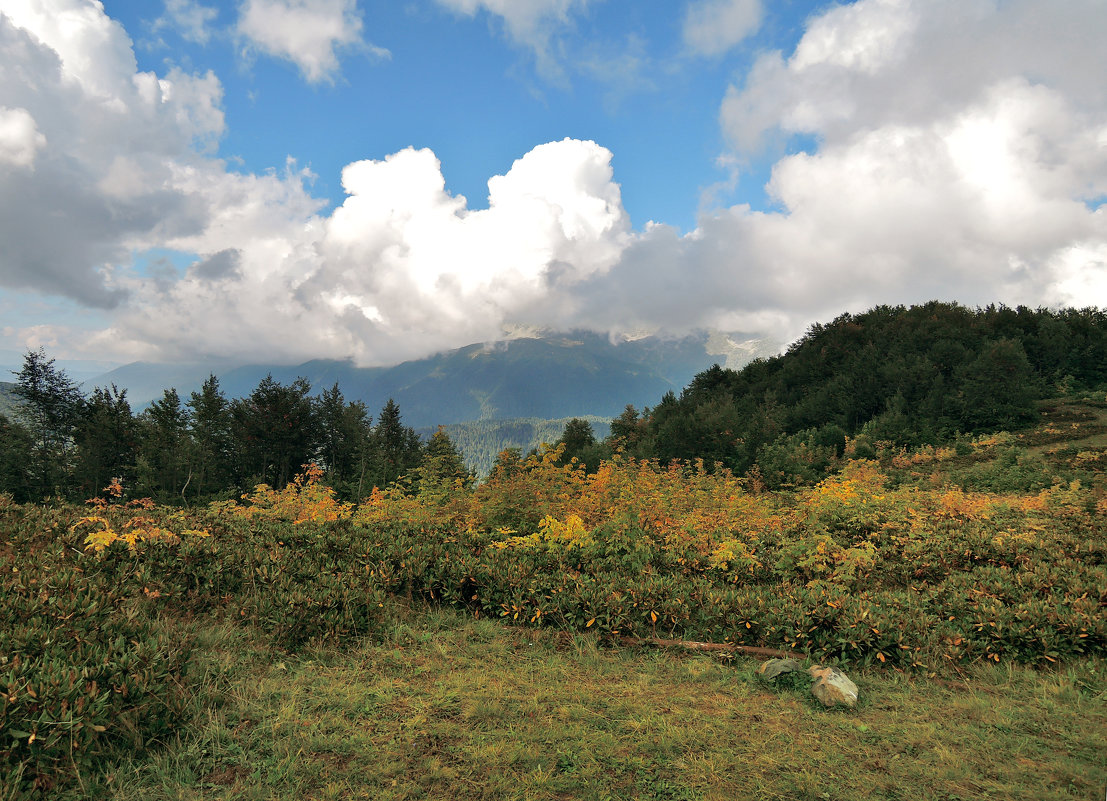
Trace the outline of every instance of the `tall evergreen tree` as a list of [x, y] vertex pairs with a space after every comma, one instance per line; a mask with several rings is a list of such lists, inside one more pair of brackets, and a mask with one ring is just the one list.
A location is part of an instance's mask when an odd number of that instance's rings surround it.
[[114, 479], [120, 480], [126, 488], [134, 483], [138, 448], [137, 427], [125, 391], [112, 384], [110, 387], [97, 387], [82, 407], [75, 431], [76, 459], [75, 476], [81, 493], [87, 497], [97, 495]]
[[382, 487], [392, 483], [404, 476], [409, 476], [415, 468], [419, 467], [422, 457], [422, 446], [417, 433], [412, 429], [403, 425], [398, 405], [390, 398], [380, 412], [370, 440], [369, 476], [374, 485]]
[[187, 407], [183, 406], [175, 387], [164, 391], [162, 397], [154, 402], [139, 416], [140, 454], [138, 467], [140, 492], [163, 501], [178, 501], [184, 498], [192, 477], [192, 461], [195, 449], [189, 434], [190, 417]]
[[561, 456], [561, 464], [569, 464], [574, 458], [589, 471], [595, 471], [599, 466], [602, 460], [611, 456], [612, 451], [608, 445], [598, 442], [590, 422], [579, 418], [569, 420], [561, 436], [555, 445], [559, 444], [564, 446]]
[[418, 471], [421, 492], [426, 493], [437, 490], [446, 492], [453, 489], [460, 482], [462, 487], [467, 489], [471, 487], [474, 481], [473, 473], [466, 465], [461, 454], [441, 425], [424, 446], [421, 466]]
[[343, 497], [356, 500], [361, 489], [366, 469], [372, 432], [371, 419], [364, 404], [359, 400], [347, 403], [337, 383], [331, 389], [323, 391], [315, 403], [319, 432], [319, 444], [318, 455], [325, 473], [324, 480]]
[[189, 411], [191, 440], [195, 451], [192, 478], [187, 487], [187, 497], [206, 497], [223, 492], [231, 487], [238, 472], [234, 463], [234, 439], [232, 431], [233, 421], [229, 402], [221, 390], [216, 376], [212, 374], [205, 381], [200, 391], [191, 393], [187, 406]]
[[16, 374], [16, 393], [22, 402], [17, 417], [29, 433], [33, 441], [33, 447], [28, 460], [28, 472], [33, 494], [40, 499], [69, 489], [72, 439], [80, 414], [83, 397], [77, 386], [64, 371], [54, 366], [54, 359], [47, 359], [44, 349], [25, 353], [23, 368]]
[[610, 426], [609, 444], [614, 451], [624, 451], [629, 454], [641, 458], [648, 456], [645, 452], [645, 440], [648, 435], [648, 413], [640, 415], [633, 405], [628, 404], [620, 415], [612, 420]]
[[265, 483], [281, 489], [309, 462], [315, 459], [319, 436], [314, 405], [310, 397], [310, 384], [301, 376], [288, 385], [283, 385], [268, 375], [247, 398], [232, 403], [237, 448], [245, 478], [250, 482]]

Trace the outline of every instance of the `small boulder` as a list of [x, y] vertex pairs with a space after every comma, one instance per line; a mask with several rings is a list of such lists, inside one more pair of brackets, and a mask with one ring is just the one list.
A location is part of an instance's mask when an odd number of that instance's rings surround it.
[[794, 672], [799, 672], [803, 670], [802, 666], [797, 660], [789, 659], [774, 658], [768, 660], [761, 664], [758, 670], [758, 674], [765, 680], [771, 680], [782, 674]]
[[850, 707], [856, 707], [859, 689], [844, 673], [833, 667], [823, 667], [815, 665], [807, 671], [815, 681], [811, 688], [812, 694], [827, 707], [838, 705], [844, 705]]

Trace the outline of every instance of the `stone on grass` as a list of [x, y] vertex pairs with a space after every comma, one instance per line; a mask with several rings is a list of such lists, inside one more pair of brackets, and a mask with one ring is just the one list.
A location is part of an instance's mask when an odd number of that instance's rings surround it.
[[858, 687], [844, 674], [836, 668], [814, 665], [807, 671], [815, 681], [811, 688], [812, 694], [827, 707], [842, 705], [855, 707], [858, 699]]
[[758, 674], [763, 678], [767, 680], [771, 680], [782, 674], [794, 672], [799, 672], [803, 670], [802, 666], [797, 660], [789, 659], [774, 658], [766, 661], [759, 667]]

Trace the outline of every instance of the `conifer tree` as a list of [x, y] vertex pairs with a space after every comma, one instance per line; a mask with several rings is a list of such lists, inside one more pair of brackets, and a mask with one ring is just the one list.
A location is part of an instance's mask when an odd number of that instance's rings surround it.
[[421, 467], [418, 470], [421, 493], [425, 494], [433, 492], [448, 493], [459, 485], [464, 489], [470, 489], [474, 481], [473, 473], [465, 464], [463, 457], [441, 425], [424, 447]]
[[403, 425], [399, 407], [391, 397], [380, 412], [370, 440], [371, 452], [369, 477], [376, 486], [384, 487], [409, 474], [420, 465], [422, 457], [422, 448], [418, 435], [414, 430]]
[[188, 408], [183, 405], [175, 387], [164, 391], [162, 397], [154, 402], [139, 416], [140, 452], [138, 471], [141, 492], [164, 501], [183, 499], [191, 483], [193, 468], [192, 462], [196, 449], [189, 435], [190, 416]]
[[250, 483], [266, 483], [280, 490], [307, 464], [315, 458], [319, 436], [314, 404], [309, 396], [311, 386], [302, 376], [286, 386], [273, 379], [270, 373], [247, 398], [234, 401], [231, 406], [237, 449], [245, 479]]
[[347, 403], [336, 382], [331, 389], [323, 391], [315, 403], [320, 437], [318, 455], [325, 473], [324, 481], [341, 495], [355, 500], [365, 471], [371, 433], [371, 419], [364, 404], [360, 400]]
[[189, 483], [186, 497], [204, 497], [219, 493], [230, 488], [237, 473], [233, 458], [233, 423], [230, 407], [230, 403], [220, 388], [218, 378], [212, 373], [205, 381], [200, 391], [191, 393], [187, 406], [190, 418], [190, 434], [195, 453], [192, 479]]
[[23, 368], [16, 374], [16, 393], [22, 402], [17, 417], [32, 437], [33, 447], [28, 457], [29, 477], [33, 495], [42, 498], [68, 489], [73, 435], [80, 413], [83, 397], [77, 386], [64, 371], [54, 366], [54, 359], [47, 359], [44, 349], [25, 353]]
[[113, 384], [109, 387], [97, 387], [82, 406], [75, 430], [76, 460], [75, 473], [80, 492], [88, 498], [98, 494], [116, 478], [127, 488], [134, 482], [138, 447], [137, 427], [127, 396], [127, 389], [121, 390]]

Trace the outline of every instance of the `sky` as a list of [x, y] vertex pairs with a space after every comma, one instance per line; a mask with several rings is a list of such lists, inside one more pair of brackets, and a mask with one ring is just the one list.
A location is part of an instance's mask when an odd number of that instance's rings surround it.
[[109, 363], [211, 361], [297, 363], [316, 358], [349, 358], [361, 365], [389, 364], [536, 328], [596, 330], [615, 337], [717, 330], [789, 343], [814, 323], [881, 305], [943, 301], [1107, 308], [1107, 5], [1103, 0], [776, 0], [4, 0], [0, 5], [0, 354], [42, 347], [53, 357]]

